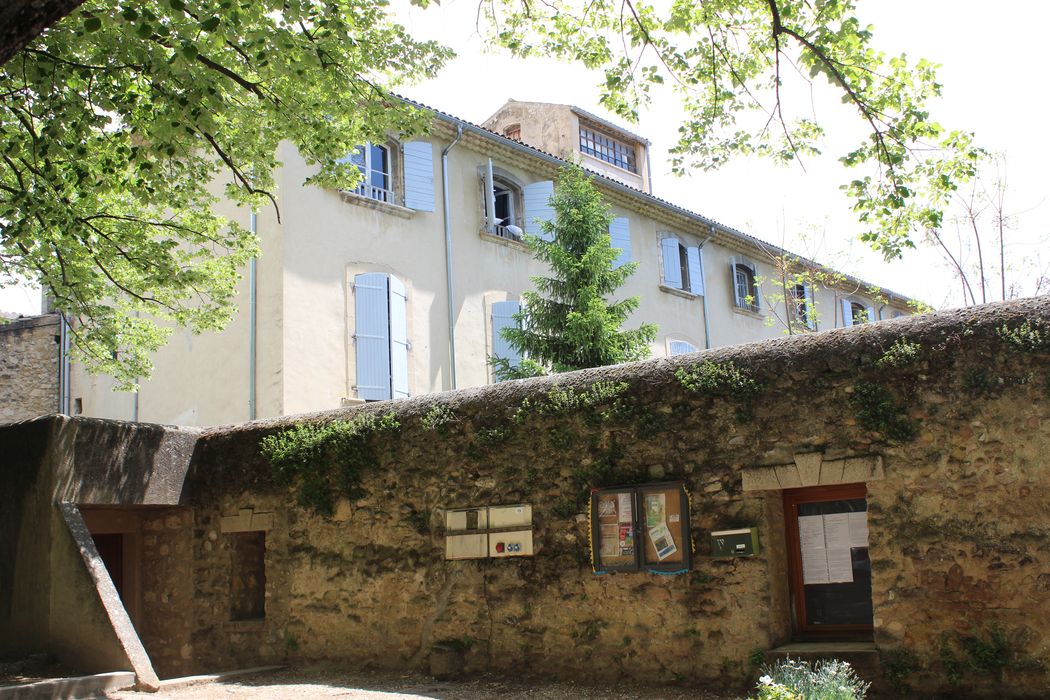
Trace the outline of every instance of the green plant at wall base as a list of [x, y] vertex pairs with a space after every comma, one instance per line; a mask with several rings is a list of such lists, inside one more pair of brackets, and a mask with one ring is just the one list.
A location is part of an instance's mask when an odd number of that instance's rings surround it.
[[883, 674], [896, 693], [903, 694], [909, 689], [907, 679], [920, 668], [919, 660], [916, 654], [910, 650], [902, 647], [894, 649], [885, 650], [881, 652], [881, 662]]
[[997, 329], [996, 333], [1003, 341], [1024, 352], [1037, 352], [1050, 350], [1050, 329], [1038, 321], [1026, 320], [1019, 325], [1012, 328], [1005, 324]]
[[942, 636], [938, 655], [945, 677], [951, 684], [958, 684], [962, 678], [962, 664], [956, 656], [949, 643], [947, 636]]
[[761, 648], [754, 648], [748, 656], [748, 661], [749, 665], [756, 668], [762, 665], [765, 661], [765, 651]]
[[959, 642], [968, 659], [969, 666], [978, 672], [1001, 678], [1003, 670], [1010, 665], [1011, 657], [1011, 650], [1005, 634], [997, 627], [993, 627], [989, 632], [986, 639], [977, 633], [960, 637]]
[[817, 662], [811, 666], [808, 662], [788, 658], [777, 662], [773, 666], [764, 668], [764, 673], [757, 686], [757, 700], [863, 700], [870, 685], [859, 678], [849, 663], [835, 659]]
[[376, 434], [397, 430], [401, 425], [393, 414], [378, 415], [369, 413], [357, 416], [348, 421], [302, 424], [273, 435], [264, 437], [260, 443], [261, 452], [270, 462], [274, 479], [277, 485], [298, 487], [298, 505], [325, 515], [331, 515], [334, 509], [334, 499], [339, 496], [354, 500], [364, 494], [360, 486], [363, 473], [375, 467], [377, 459], [371, 441]]
[[902, 368], [915, 363], [920, 359], [922, 347], [916, 343], [912, 343], [902, 338], [894, 342], [894, 344], [875, 362], [875, 366], [880, 369]]
[[896, 402], [892, 393], [882, 384], [875, 382], [858, 382], [851, 397], [851, 402], [855, 410], [858, 422], [866, 429], [883, 434], [890, 439], [899, 442], [906, 442], [914, 439], [918, 431], [918, 422], [907, 417], [906, 409]]

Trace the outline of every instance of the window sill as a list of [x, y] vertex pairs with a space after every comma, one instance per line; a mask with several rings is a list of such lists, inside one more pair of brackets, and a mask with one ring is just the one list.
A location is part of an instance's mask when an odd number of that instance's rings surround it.
[[404, 219], [410, 218], [415, 214], [415, 210], [398, 205], [385, 202], [361, 195], [354, 192], [344, 190], [339, 192], [343, 201], [352, 204], [394, 215]]
[[671, 287], [660, 283], [659, 288], [663, 292], [691, 300], [700, 298], [702, 295], [693, 293], [688, 291]]
[[257, 618], [241, 620], [228, 620], [223, 623], [223, 629], [227, 631], [236, 632], [262, 631], [265, 628], [266, 618]]
[[356, 397], [341, 397], [341, 407], [347, 407], [360, 405], [366, 403], [366, 400]]
[[763, 315], [758, 311], [739, 307], [735, 305], [731, 307], [733, 312], [738, 314], [752, 318], [758, 320], [764, 320]]
[[491, 233], [482, 228], [479, 232], [479, 237], [484, 240], [499, 244], [515, 249], [528, 252], [528, 247], [524, 242], [502, 237]]

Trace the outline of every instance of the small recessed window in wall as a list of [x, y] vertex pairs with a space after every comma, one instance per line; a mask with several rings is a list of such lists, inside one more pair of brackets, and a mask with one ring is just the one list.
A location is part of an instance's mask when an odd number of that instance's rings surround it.
[[230, 533], [232, 560], [230, 598], [230, 620], [237, 621], [264, 619], [265, 615], [265, 531], [260, 531]]
[[692, 539], [690, 529], [688, 496], [681, 481], [602, 489], [592, 491], [590, 514], [592, 565], [595, 573], [642, 571], [665, 574], [687, 572], [692, 565]]

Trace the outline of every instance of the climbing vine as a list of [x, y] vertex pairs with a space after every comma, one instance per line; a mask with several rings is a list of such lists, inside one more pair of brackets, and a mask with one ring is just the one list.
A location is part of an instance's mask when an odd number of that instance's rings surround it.
[[345, 421], [301, 424], [262, 439], [260, 445], [262, 453], [270, 462], [275, 482], [282, 486], [296, 488], [298, 505], [327, 516], [333, 514], [335, 498], [340, 497], [355, 499], [362, 497], [361, 480], [365, 472], [375, 468], [377, 461], [373, 438], [378, 434], [395, 431], [400, 427], [399, 421], [390, 413], [380, 416], [369, 412]]
[[896, 401], [890, 390], [878, 382], [866, 381], [855, 384], [851, 400], [858, 421], [864, 428], [884, 435], [890, 439], [899, 442], [906, 442], [915, 438], [918, 432], [918, 421], [908, 418], [906, 409]]

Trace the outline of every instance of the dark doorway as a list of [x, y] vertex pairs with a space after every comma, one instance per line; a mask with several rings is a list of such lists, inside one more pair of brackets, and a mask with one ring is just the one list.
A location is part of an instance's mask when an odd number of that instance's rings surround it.
[[110, 534], [92, 534], [95, 545], [115, 587], [126, 607], [124, 577], [124, 533], [112, 533]]

